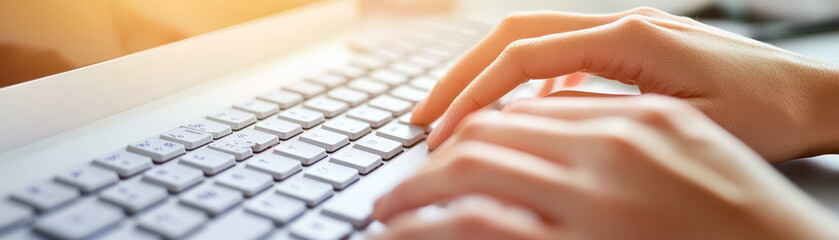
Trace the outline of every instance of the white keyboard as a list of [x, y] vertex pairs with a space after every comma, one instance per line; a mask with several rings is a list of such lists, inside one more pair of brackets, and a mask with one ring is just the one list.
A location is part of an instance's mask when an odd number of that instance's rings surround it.
[[[485, 33], [457, 24], [428, 31], [397, 34], [390, 38], [356, 37], [348, 45], [360, 54], [347, 64], [258, 96], [245, 102], [232, 103], [230, 107], [182, 124], [155, 136], [129, 143], [123, 149], [91, 154], [91, 164], [57, 174], [54, 179], [25, 186], [0, 202], [0, 239], [326, 239], [363, 238], [363, 232], [370, 226], [373, 196], [357, 196], [382, 193], [357, 191], [350, 195], [340, 195], [399, 161], [408, 161], [405, 151], [426, 149], [422, 141], [430, 128], [409, 124], [410, 110], [417, 101], [423, 99], [457, 56]], [[373, 178], [362, 186], [376, 186]]]

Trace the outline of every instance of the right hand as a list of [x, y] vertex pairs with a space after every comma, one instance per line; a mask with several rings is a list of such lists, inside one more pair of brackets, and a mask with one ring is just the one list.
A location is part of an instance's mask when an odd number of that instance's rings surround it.
[[580, 71], [638, 86], [642, 93], [655, 93], [682, 98], [709, 116], [772, 162], [839, 151], [839, 93], [839, 67], [809, 58], [703, 24], [689, 18], [675, 16], [651, 8], [641, 8], [608, 15], [591, 15], [551, 12], [516, 14], [506, 18], [494, 31], [471, 50], [440, 80], [426, 100], [416, 106], [412, 120], [414, 124], [427, 125], [445, 113], [444, 118], [428, 138], [429, 147], [435, 148], [451, 135], [458, 122], [468, 114], [488, 105], [527, 80], [552, 78]]

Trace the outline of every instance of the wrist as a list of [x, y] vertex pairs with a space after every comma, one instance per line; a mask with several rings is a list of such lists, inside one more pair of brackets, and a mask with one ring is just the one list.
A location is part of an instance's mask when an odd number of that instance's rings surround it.
[[813, 85], [803, 98], [807, 99], [802, 107], [806, 108], [805, 112], [812, 121], [805, 134], [809, 135], [807, 145], [800, 157], [809, 157], [824, 154], [839, 153], [839, 65], [823, 63], [816, 66], [810, 71], [812, 74], [811, 78]]

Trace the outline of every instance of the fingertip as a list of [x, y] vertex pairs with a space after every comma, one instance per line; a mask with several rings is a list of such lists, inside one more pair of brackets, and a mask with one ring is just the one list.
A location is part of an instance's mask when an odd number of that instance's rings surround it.
[[374, 203], [372, 217], [377, 220], [383, 222], [387, 219], [385, 219], [386, 215], [384, 209], [385, 202], [385, 198], [387, 198], [387, 194], [385, 194], [377, 199]]

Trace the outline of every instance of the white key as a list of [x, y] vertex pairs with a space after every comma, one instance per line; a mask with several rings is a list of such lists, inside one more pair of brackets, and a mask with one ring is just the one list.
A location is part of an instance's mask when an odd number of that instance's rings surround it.
[[306, 143], [294, 140], [290, 140], [282, 143], [273, 149], [278, 154], [286, 156], [300, 161], [303, 165], [307, 166], [312, 164], [326, 157], [326, 153], [325, 149]]
[[152, 159], [149, 157], [125, 151], [126, 150], [118, 150], [101, 157], [95, 158], [92, 164], [116, 171], [121, 177], [128, 177], [147, 169], [153, 167]]
[[343, 102], [331, 99], [324, 96], [320, 96], [309, 100], [304, 103], [304, 106], [310, 109], [318, 111], [324, 114], [326, 117], [330, 118], [342, 113], [349, 108], [348, 104]]
[[269, 116], [278, 112], [280, 107], [276, 104], [269, 102], [257, 100], [251, 100], [234, 105], [233, 107], [239, 110], [245, 111], [254, 114], [259, 119], [263, 119]]
[[299, 107], [295, 107], [281, 112], [278, 116], [281, 119], [300, 124], [304, 129], [308, 129], [315, 126], [319, 124], [325, 120], [323, 113]]
[[211, 142], [213, 138], [212, 135], [201, 131], [187, 128], [178, 128], [167, 131], [160, 135], [160, 138], [166, 140], [178, 143], [184, 145], [185, 149], [190, 150], [197, 148]]
[[35, 224], [35, 230], [50, 236], [62, 239], [83, 239], [109, 226], [116, 224], [120, 219], [124, 217], [124, 212], [120, 208], [110, 205], [100, 203], [96, 201], [85, 201], [41, 218]]
[[118, 205], [133, 213], [141, 210], [165, 199], [168, 196], [167, 189], [139, 181], [132, 181], [123, 183], [105, 190], [100, 196], [100, 198], [107, 201]]
[[119, 179], [118, 175], [114, 172], [97, 167], [88, 165], [76, 169], [56, 175], [56, 180], [77, 187], [84, 193], [95, 191], [109, 185], [116, 183]]
[[153, 233], [139, 229], [136, 225], [127, 221], [123, 221], [123, 223], [119, 224], [113, 230], [109, 230], [103, 234], [97, 234], [93, 240], [111, 240], [120, 239], [143, 240], [159, 240], [163, 238]]
[[428, 92], [420, 90], [407, 86], [400, 86], [390, 92], [391, 96], [414, 103], [416, 103], [424, 99], [428, 96]]
[[384, 159], [389, 159], [403, 151], [401, 143], [395, 141], [373, 135], [369, 135], [357, 141], [354, 145], [355, 148], [367, 151], [376, 154], [380, 156]]
[[344, 87], [338, 87], [328, 92], [327, 96], [333, 99], [339, 100], [344, 102], [348, 104], [352, 107], [356, 106], [362, 103], [368, 99], [369, 95], [366, 93]]
[[277, 135], [279, 139], [286, 140], [302, 132], [303, 130], [301, 125], [296, 123], [276, 118], [272, 118], [258, 122], [253, 129]]
[[286, 109], [291, 107], [303, 101], [303, 96], [299, 94], [282, 90], [279, 90], [271, 92], [259, 96], [256, 98], [263, 100], [271, 102], [278, 104], [281, 109]]
[[449, 68], [445, 67], [439, 67], [434, 69], [433, 69], [429, 72], [428, 76], [434, 79], [440, 79], [445, 76], [446, 73], [448, 72]]
[[226, 135], [231, 133], [232, 131], [231, 127], [225, 124], [220, 123], [212, 121], [205, 119], [197, 119], [191, 122], [181, 125], [181, 127], [191, 129], [198, 130], [212, 135], [213, 139], [218, 139]]
[[219, 151], [208, 148], [202, 148], [188, 153], [180, 158], [181, 163], [201, 169], [207, 175], [213, 175], [223, 170], [235, 165], [235, 156]]
[[224, 141], [235, 141], [242, 144], [250, 146], [254, 152], [260, 152], [278, 143], [279, 141], [278, 137], [272, 134], [264, 132], [251, 129], [247, 129], [234, 133], [229, 136], [221, 140]]
[[407, 113], [398, 118], [398, 122], [400, 123], [407, 124], [411, 124], [412, 113], [408, 112], [410, 113]]
[[318, 84], [300, 81], [296, 82], [292, 82], [284, 85], [282, 89], [292, 92], [297, 93], [301, 95], [306, 99], [308, 99], [320, 94], [326, 91], [326, 87]]
[[330, 72], [344, 76], [350, 79], [354, 79], [360, 77], [366, 73], [366, 70], [358, 67], [346, 65], [342, 65], [344, 66], [341, 66], [330, 69]]
[[332, 219], [321, 215], [314, 214], [308, 215], [290, 225], [290, 231], [293, 236], [305, 239], [341, 239], [347, 236], [352, 232], [353, 228], [351, 224], [337, 220]]
[[300, 215], [306, 210], [306, 206], [305, 202], [299, 200], [274, 193], [266, 193], [256, 199], [252, 200], [245, 204], [245, 209], [250, 212], [266, 217], [267, 217], [280, 224], [284, 224], [288, 223], [295, 218]]
[[209, 144], [208, 148], [219, 151], [229, 154], [233, 155], [237, 161], [243, 160], [253, 155], [253, 150], [252, 145], [238, 140], [234, 138], [226, 138], [214, 142]]
[[360, 206], [353, 202], [343, 201], [331, 201], [326, 203], [322, 209], [322, 214], [333, 218], [348, 222], [361, 229], [372, 221], [372, 207], [364, 206]]
[[343, 189], [354, 182], [359, 179], [358, 171], [352, 168], [336, 164], [327, 161], [326, 163], [320, 164], [311, 168], [307, 169], [305, 176], [306, 177], [322, 181], [330, 184], [337, 190]]
[[369, 74], [370, 79], [389, 85], [392, 87], [406, 83], [410, 78], [406, 75], [401, 74], [393, 71], [384, 69], [380, 69], [372, 72]]
[[202, 171], [197, 169], [180, 164], [174, 163], [176, 164], [170, 164], [153, 169], [145, 173], [143, 177], [144, 181], [153, 183], [167, 188], [172, 192], [179, 192], [202, 181], [204, 177]]
[[274, 224], [268, 220], [243, 211], [236, 211], [213, 220], [195, 234], [190, 236], [188, 239], [193, 240], [220, 240], [243, 239], [264, 239], [261, 237], [266, 235], [275, 228]]
[[250, 160], [247, 163], [246, 167], [252, 169], [272, 175], [275, 180], [280, 181], [302, 170], [301, 162], [290, 158], [273, 153], [267, 152], [255, 156]]
[[327, 130], [321, 129], [313, 129], [303, 133], [299, 139], [300, 141], [312, 144], [319, 147], [326, 149], [327, 152], [333, 152], [350, 143], [347, 136]]
[[373, 99], [368, 102], [369, 105], [377, 108], [389, 111], [393, 114], [394, 117], [397, 117], [409, 111], [413, 105], [411, 102], [406, 101], [395, 98], [388, 96], [384, 95]]
[[305, 79], [308, 81], [322, 85], [327, 87], [328, 88], [334, 88], [346, 82], [347, 80], [345, 77], [333, 74], [327, 73], [324, 73], [312, 76], [311, 76]]
[[365, 56], [357, 56], [352, 58], [349, 63], [351, 65], [360, 67], [368, 69], [376, 69], [385, 66], [386, 62], [385, 60], [372, 55], [369, 55]]
[[34, 207], [38, 211], [43, 212], [68, 202], [76, 198], [80, 195], [77, 189], [51, 182], [41, 182], [11, 193], [11, 198], [27, 204]]
[[180, 195], [181, 202], [205, 211], [212, 216], [217, 215], [243, 200], [242, 194], [234, 190], [218, 186], [214, 186], [211, 184], [206, 184], [181, 194]]
[[0, 214], [0, 224], [0, 232], [4, 233], [13, 228], [19, 226], [24, 225], [32, 220], [34, 216], [33, 212], [30, 208], [14, 203], [6, 201], [0, 201]]
[[308, 206], [312, 207], [318, 204], [333, 194], [333, 186], [329, 184], [306, 178], [296, 178], [280, 183], [277, 187], [277, 192], [281, 194], [301, 200], [307, 203]]
[[254, 114], [230, 108], [215, 113], [207, 116], [207, 119], [211, 120], [228, 125], [234, 130], [238, 130], [256, 122], [258, 120]]
[[441, 63], [440, 59], [435, 58], [424, 55], [413, 55], [408, 58], [408, 63], [412, 64], [412, 65], [426, 69], [430, 69], [435, 67], [441, 64]]
[[425, 70], [424, 68], [415, 64], [404, 62], [398, 62], [390, 65], [389, 68], [396, 72], [409, 76], [417, 76], [422, 74], [426, 71]]
[[371, 127], [368, 123], [344, 117], [342, 118], [337, 118], [326, 122], [321, 128], [332, 131], [346, 135], [350, 140], [355, 140], [367, 134], [371, 131]]
[[377, 135], [393, 140], [400, 142], [405, 147], [411, 146], [420, 141], [424, 138], [424, 128], [418, 126], [402, 124], [403, 123], [394, 122], [382, 127], [377, 130]]
[[167, 205], [154, 209], [150, 212], [141, 216], [138, 222], [140, 227], [153, 232], [160, 234], [169, 239], [176, 239], [180, 238], [186, 234], [193, 231], [207, 221], [207, 215], [197, 210], [190, 209], [185, 206], [180, 206], [177, 204], [167, 204]]
[[418, 89], [427, 91], [431, 91], [436, 84], [436, 81], [428, 77], [421, 76], [414, 79], [410, 81], [410, 86]]
[[240, 168], [223, 173], [216, 178], [216, 183], [239, 190], [246, 196], [249, 197], [269, 187], [273, 184], [273, 179], [271, 175], [250, 169]]
[[370, 172], [383, 164], [381, 156], [354, 148], [346, 148], [332, 155], [330, 161], [350, 167], [354, 168], [361, 174], [366, 174]]
[[385, 84], [381, 83], [365, 78], [361, 78], [354, 80], [347, 84], [347, 87], [351, 89], [367, 93], [371, 96], [376, 96], [381, 94], [388, 90], [389, 86]]
[[348, 117], [366, 122], [372, 126], [373, 128], [377, 128], [391, 121], [393, 117], [393, 114], [387, 111], [367, 106], [360, 106], [353, 109], [349, 110], [346, 116]]
[[173, 142], [156, 138], [148, 138], [138, 142], [128, 145], [127, 150], [131, 152], [141, 154], [150, 157], [153, 161], [158, 163], [167, 161], [186, 152], [183, 145], [178, 143]]

